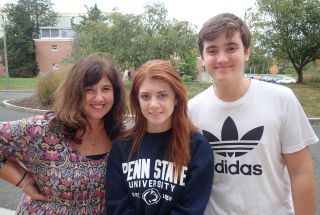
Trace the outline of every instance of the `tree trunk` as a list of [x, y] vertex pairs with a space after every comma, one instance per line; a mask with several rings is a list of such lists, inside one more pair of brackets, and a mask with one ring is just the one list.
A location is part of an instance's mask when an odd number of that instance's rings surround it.
[[298, 76], [297, 83], [303, 83], [303, 69], [302, 68], [298, 68], [297, 72]]

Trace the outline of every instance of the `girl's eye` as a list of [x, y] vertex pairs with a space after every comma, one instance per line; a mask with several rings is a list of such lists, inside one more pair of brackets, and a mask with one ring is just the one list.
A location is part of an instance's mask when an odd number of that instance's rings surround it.
[[88, 87], [84, 89], [86, 90], [84, 91], [89, 92], [93, 90], [93, 89], [89, 87]]
[[163, 93], [160, 93], [159, 96], [160, 98], [164, 98], [167, 97], [167, 94]]
[[146, 101], [150, 99], [150, 95], [146, 94], [144, 94], [140, 95], [140, 97], [141, 99]]

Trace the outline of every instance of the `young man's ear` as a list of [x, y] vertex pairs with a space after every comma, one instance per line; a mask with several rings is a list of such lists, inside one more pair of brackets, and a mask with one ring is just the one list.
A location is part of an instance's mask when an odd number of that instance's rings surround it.
[[245, 52], [244, 54], [245, 56], [245, 62], [248, 62], [250, 57], [251, 50], [252, 49], [249, 48], [245, 49], [244, 53]]

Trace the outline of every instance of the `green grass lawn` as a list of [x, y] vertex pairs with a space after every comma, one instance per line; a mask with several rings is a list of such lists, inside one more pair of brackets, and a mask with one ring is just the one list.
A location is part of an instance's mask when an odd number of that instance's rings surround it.
[[310, 83], [306, 84], [295, 84], [285, 85], [291, 88], [297, 97], [304, 109], [308, 117], [320, 117], [320, 83]]
[[[285, 85], [292, 89], [302, 105], [308, 117], [320, 117], [320, 83], [311, 83], [307, 84], [291, 84]], [[0, 78], [0, 90], [34, 90], [36, 85], [36, 78], [10, 78], [8, 82], [6, 78]], [[186, 82], [185, 84], [187, 88], [188, 97], [191, 98], [200, 92], [208, 87], [211, 83], [197, 82]], [[127, 98], [128, 100], [129, 91], [131, 87], [131, 82], [126, 80], [125, 86], [127, 94]], [[7, 89], [7, 83], [9, 87]]]
[[10, 78], [8, 79], [4, 77], [0, 77], [0, 90], [34, 90], [36, 85], [36, 78]]

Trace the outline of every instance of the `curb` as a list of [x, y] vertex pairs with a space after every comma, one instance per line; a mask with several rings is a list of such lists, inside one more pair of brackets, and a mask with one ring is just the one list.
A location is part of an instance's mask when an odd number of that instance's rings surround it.
[[15, 100], [13, 99], [9, 100], [5, 100], [1, 103], [2, 105], [3, 106], [8, 108], [11, 109], [22, 112], [26, 112], [36, 114], [43, 114], [49, 111], [50, 110], [35, 109], [23, 107], [10, 104], [9, 101]]
[[311, 125], [320, 125], [320, 118], [308, 118]]
[[36, 92], [33, 90], [26, 90], [20, 89], [22, 90], [0, 90], [0, 92]]
[[0, 206], [0, 214], [3, 215], [14, 215], [15, 214], [15, 210], [5, 209], [7, 208], [1, 208]]
[[[50, 110], [36, 109], [28, 108], [14, 105], [9, 103], [9, 101], [15, 100], [13, 99], [9, 100], [5, 100], [2, 102], [2, 106], [7, 107], [7, 108], [22, 112], [26, 112], [36, 114], [43, 114], [49, 111]], [[320, 125], [320, 117], [315, 117], [313, 118], [308, 118], [311, 125]]]

